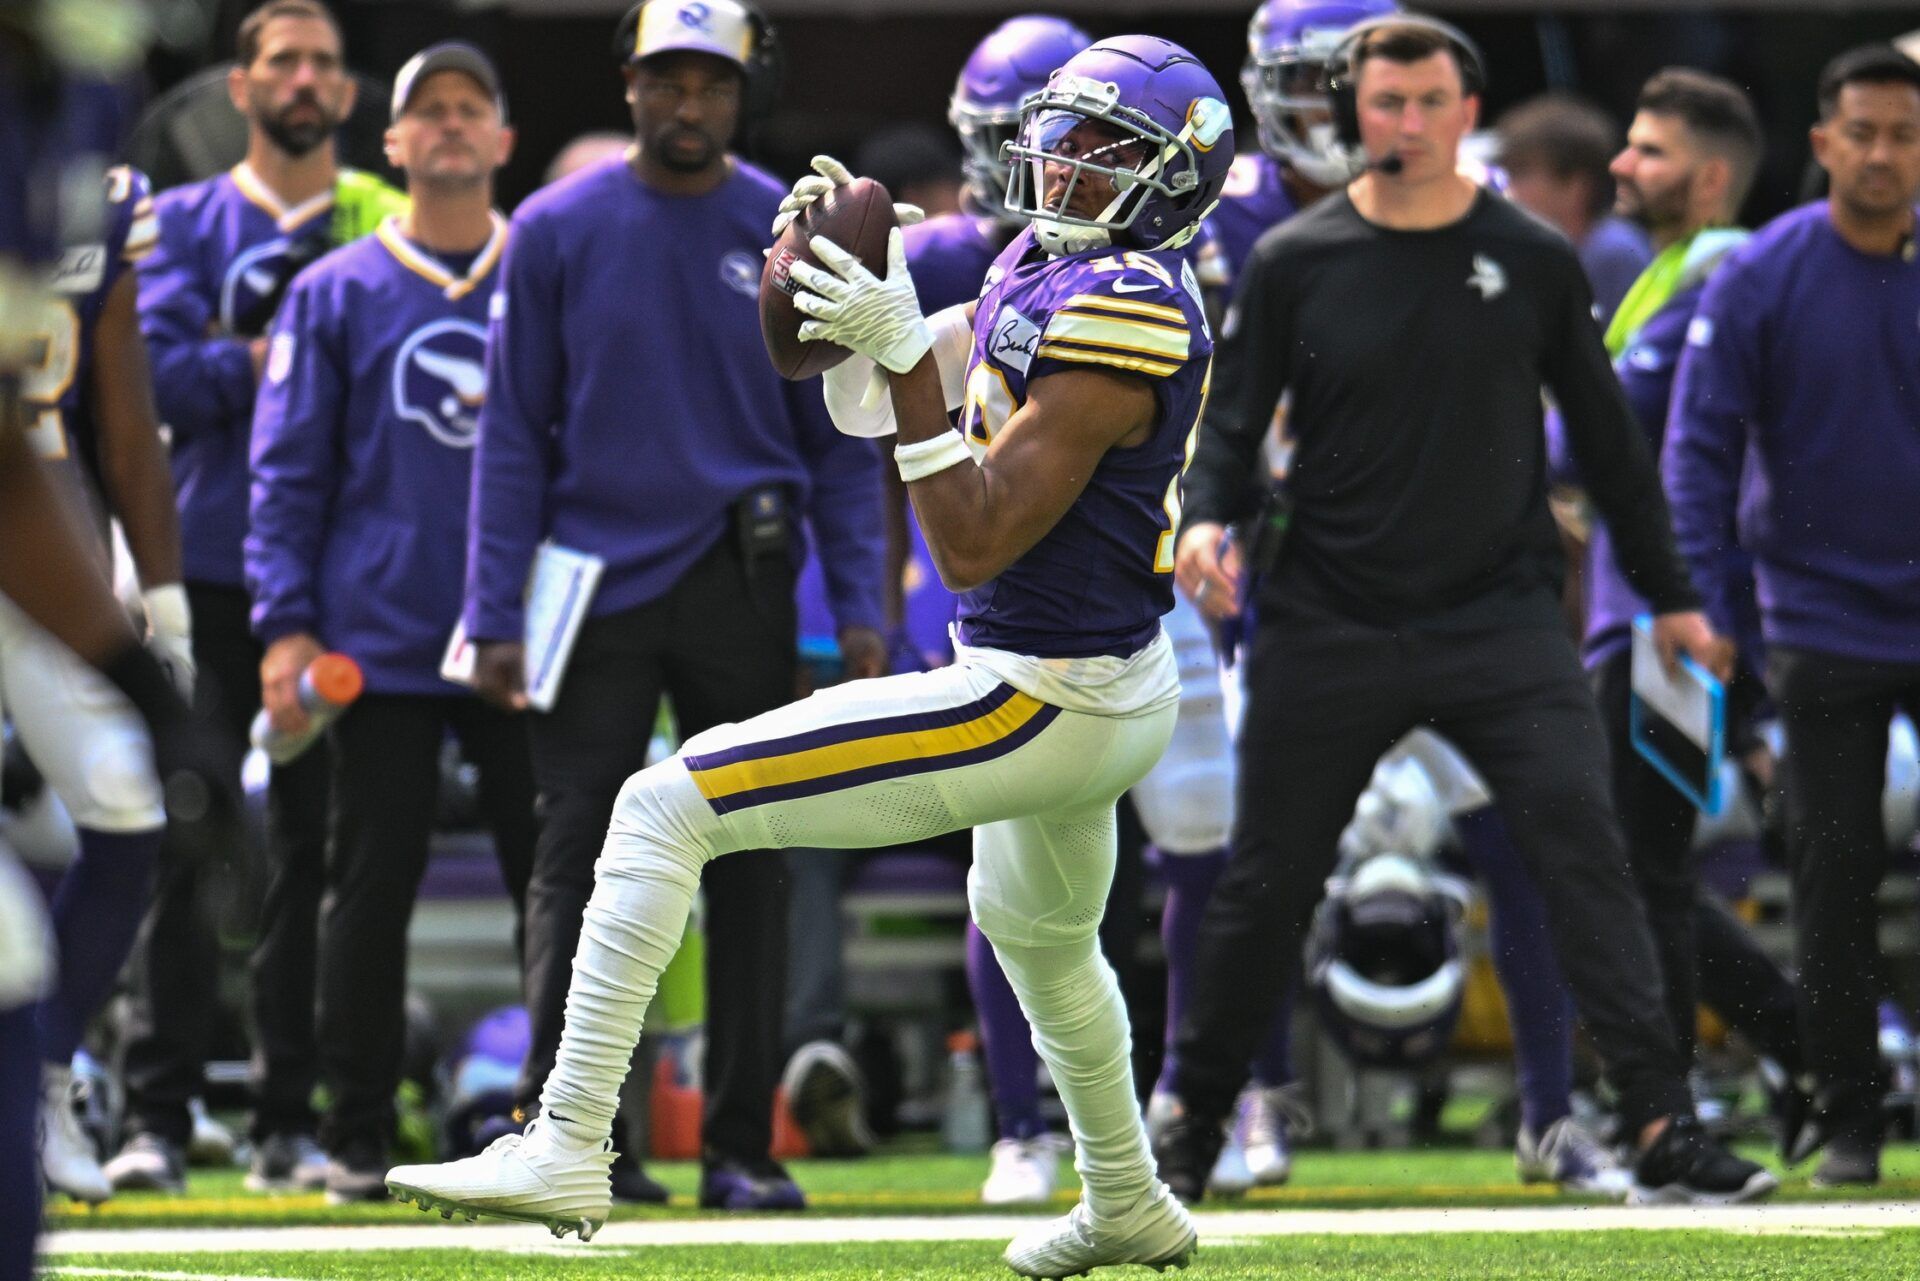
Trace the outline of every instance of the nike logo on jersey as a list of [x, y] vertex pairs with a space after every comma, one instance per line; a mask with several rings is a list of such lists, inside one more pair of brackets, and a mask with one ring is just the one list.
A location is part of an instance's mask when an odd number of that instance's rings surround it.
[[1152, 284], [1140, 285], [1130, 285], [1123, 281], [1115, 281], [1112, 286], [1115, 293], [1133, 293], [1151, 291], [1156, 287]]
[[1484, 254], [1476, 254], [1473, 259], [1473, 272], [1466, 282], [1469, 287], [1479, 291], [1484, 301], [1491, 301], [1506, 291], [1507, 279], [1504, 269], [1496, 262]]

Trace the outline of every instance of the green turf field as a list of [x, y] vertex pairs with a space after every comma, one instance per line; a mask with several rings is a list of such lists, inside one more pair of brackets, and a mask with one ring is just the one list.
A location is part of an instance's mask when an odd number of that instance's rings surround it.
[[[1920, 1229], [1905, 1231], [1794, 1237], [1682, 1231], [1368, 1237], [1298, 1237], [1203, 1247], [1181, 1281], [1452, 1281], [1655, 1281], [1910, 1281], [1920, 1273]], [[47, 1278], [107, 1277], [249, 1281], [258, 1277], [290, 1281], [469, 1281], [492, 1278], [538, 1281], [588, 1281], [667, 1277], [698, 1281], [751, 1277], [758, 1281], [931, 1281], [949, 1278], [1008, 1278], [996, 1245], [984, 1242], [908, 1242], [814, 1246], [608, 1247], [542, 1254], [460, 1250], [261, 1253], [185, 1256], [68, 1255], [50, 1263]], [[1117, 1278], [1148, 1275], [1136, 1268], [1095, 1274]]]
[[[1550, 1186], [1518, 1184], [1509, 1152], [1465, 1149], [1392, 1152], [1337, 1152], [1308, 1150], [1300, 1154], [1289, 1185], [1257, 1191], [1236, 1204], [1260, 1207], [1333, 1208], [1536, 1205], [1577, 1203]], [[96, 1210], [57, 1200], [49, 1206], [48, 1228], [193, 1226], [421, 1222], [421, 1211], [394, 1203], [330, 1208], [318, 1194], [274, 1197], [245, 1191], [240, 1170], [217, 1172], [194, 1171], [187, 1196], [124, 1194]], [[978, 1189], [987, 1169], [986, 1157], [908, 1150], [855, 1161], [799, 1161], [790, 1167], [815, 1209], [839, 1215], [935, 1215], [979, 1212]], [[689, 1163], [654, 1163], [648, 1169], [675, 1193], [674, 1205], [664, 1208], [620, 1207], [614, 1219], [685, 1218], [700, 1214], [693, 1204], [698, 1168]], [[1868, 1194], [1877, 1199], [1920, 1200], [1920, 1145], [1889, 1147], [1883, 1165], [1884, 1182]], [[1810, 1164], [1787, 1174], [1780, 1198], [1798, 1200], [1839, 1199], [1848, 1195], [1809, 1187]], [[1078, 1189], [1070, 1167], [1063, 1163], [1059, 1204], [1069, 1205]], [[1766, 1161], [1768, 1151], [1749, 1147], [1745, 1154]]]

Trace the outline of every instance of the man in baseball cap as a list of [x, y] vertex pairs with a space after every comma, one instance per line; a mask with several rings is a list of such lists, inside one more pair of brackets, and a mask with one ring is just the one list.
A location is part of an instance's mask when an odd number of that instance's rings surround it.
[[502, 125], [507, 119], [506, 103], [497, 71], [485, 53], [473, 45], [458, 41], [443, 41], [421, 50], [404, 65], [396, 76], [391, 104], [391, 119], [397, 121], [405, 112], [420, 88], [434, 75], [442, 71], [458, 71], [472, 78], [493, 102]]

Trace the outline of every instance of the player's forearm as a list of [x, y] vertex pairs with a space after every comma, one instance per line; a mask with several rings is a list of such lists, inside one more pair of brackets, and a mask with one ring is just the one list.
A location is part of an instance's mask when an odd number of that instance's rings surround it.
[[[101, 459], [103, 480], [112, 514], [120, 520], [143, 589], [182, 581], [181, 539], [173, 485], [153, 402], [145, 346], [134, 319], [130, 291], [100, 323], [102, 358], [96, 362], [94, 387], [102, 424]], [[111, 347], [112, 359], [104, 358]]]
[[148, 588], [180, 582], [183, 576], [180, 529], [172, 482], [156, 435], [150, 447], [119, 442], [104, 452], [103, 469], [109, 501], [123, 528], [141, 587]]
[[[1001, 547], [991, 517], [990, 490], [985, 469], [970, 462], [958, 463], [908, 483], [907, 491], [930, 553], [944, 584], [952, 591], [970, 590], [1000, 573], [1018, 552]], [[905, 375], [892, 375], [890, 382], [900, 446], [941, 439], [955, 431], [947, 416], [941, 382], [934, 358], [927, 356]]]

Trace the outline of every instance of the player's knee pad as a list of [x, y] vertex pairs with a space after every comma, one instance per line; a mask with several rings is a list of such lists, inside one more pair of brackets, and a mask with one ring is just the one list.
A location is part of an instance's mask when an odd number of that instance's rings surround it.
[[1061, 896], [1048, 905], [1032, 903], [1017, 888], [993, 876], [977, 857], [968, 879], [968, 900], [972, 919], [997, 950], [1008, 947], [1041, 948], [1076, 942], [1094, 937], [1103, 918], [1108, 882], [1104, 880], [1096, 887], [1061, 887]]
[[687, 770], [678, 758], [668, 759], [630, 776], [618, 794], [605, 846], [596, 869], [596, 877], [632, 875], [637, 861], [662, 857], [697, 870], [718, 853], [719, 821], [693, 784]]
[[151, 749], [144, 734], [131, 728], [116, 727], [100, 731], [82, 752], [79, 786], [65, 789], [74, 794], [61, 796], [76, 827], [114, 833], [133, 833], [156, 830], [166, 823], [162, 792], [153, 765]]
[[11, 1010], [42, 997], [51, 989], [54, 975], [52, 933], [38, 888], [8, 853], [0, 852], [0, 1011]]

